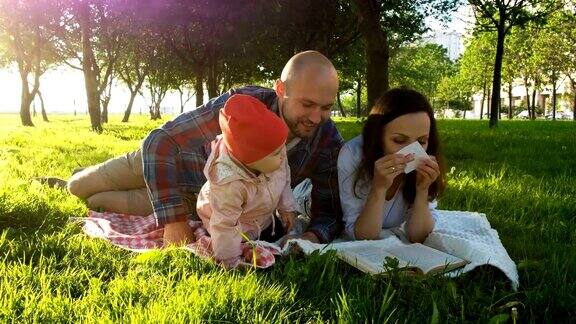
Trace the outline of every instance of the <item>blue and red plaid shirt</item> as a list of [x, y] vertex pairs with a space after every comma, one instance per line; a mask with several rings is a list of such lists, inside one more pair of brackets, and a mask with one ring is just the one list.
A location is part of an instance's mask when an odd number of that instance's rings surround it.
[[[206, 179], [202, 170], [210, 153], [210, 144], [221, 132], [218, 121], [219, 111], [231, 95], [239, 93], [253, 96], [263, 102], [270, 110], [279, 115], [278, 101], [274, 90], [255, 86], [250, 86], [232, 90], [213, 99], [192, 111], [184, 113], [154, 130], [145, 139], [142, 146], [143, 172], [158, 225], [175, 222], [186, 221], [190, 216], [184, 200], [185, 196], [199, 192]], [[320, 126], [312, 137], [304, 139], [288, 151], [288, 158], [291, 171], [291, 184], [293, 188], [305, 179], [310, 177], [312, 184], [310, 216], [311, 221], [307, 231], [313, 232], [323, 242], [329, 242], [339, 235], [342, 229], [342, 212], [339, 198], [337, 172], [337, 160], [339, 151], [343, 144], [343, 140], [333, 121], [329, 120]]]

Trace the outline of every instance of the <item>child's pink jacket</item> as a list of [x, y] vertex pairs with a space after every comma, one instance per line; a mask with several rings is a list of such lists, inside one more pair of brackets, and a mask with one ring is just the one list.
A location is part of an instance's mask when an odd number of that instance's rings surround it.
[[239, 162], [234, 162], [232, 157], [228, 152], [220, 136], [212, 146], [212, 150], [204, 169], [204, 174], [208, 180], [203, 186], [199, 194], [197, 202], [197, 211], [199, 216], [212, 238], [212, 246], [216, 260], [231, 264], [242, 254], [241, 248], [242, 232], [252, 240], [258, 239], [261, 232], [269, 226], [275, 226], [273, 217], [275, 210], [284, 211], [296, 211], [296, 205], [290, 185], [290, 171], [285, 151], [283, 157], [284, 163], [279, 169], [270, 173], [256, 176]]

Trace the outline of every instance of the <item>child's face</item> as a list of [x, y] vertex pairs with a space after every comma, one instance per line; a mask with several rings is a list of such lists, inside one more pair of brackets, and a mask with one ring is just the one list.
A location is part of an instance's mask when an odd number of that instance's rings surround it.
[[281, 167], [283, 162], [283, 158], [285, 155], [285, 144], [282, 144], [281, 146], [269, 155], [257, 161], [247, 164], [248, 168], [255, 170], [262, 173], [269, 173], [274, 171]]
[[383, 136], [384, 150], [385, 154], [392, 154], [398, 151], [404, 147], [416, 141], [419, 141], [423, 148], [427, 151], [430, 128], [430, 118], [426, 112], [417, 112], [403, 115], [391, 121], [384, 127]]

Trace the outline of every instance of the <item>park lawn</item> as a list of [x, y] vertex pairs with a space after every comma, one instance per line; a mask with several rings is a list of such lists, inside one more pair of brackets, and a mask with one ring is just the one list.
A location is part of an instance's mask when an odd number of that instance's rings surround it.
[[[510, 321], [510, 308], [517, 307], [521, 322], [570, 322], [576, 314], [576, 123], [540, 121], [501, 121], [497, 129], [489, 130], [486, 121], [440, 120], [439, 127], [448, 164], [448, 189], [438, 202], [441, 209], [478, 211], [486, 214], [518, 268], [521, 288], [515, 293], [498, 271], [483, 270], [452, 279], [440, 277], [369, 277], [335, 258], [333, 254], [286, 258], [267, 271], [226, 271], [213, 264], [201, 261], [189, 253], [176, 249], [139, 254], [130, 253], [83, 235], [78, 225], [67, 222], [68, 218], [87, 215], [85, 204], [61, 190], [48, 188], [30, 179], [44, 174], [67, 178], [75, 167], [94, 164], [136, 148], [148, 131], [160, 124], [135, 115], [129, 125], [118, 122], [119, 116], [114, 116], [101, 135], [90, 131], [87, 116], [52, 116], [49, 124], [35, 118], [36, 128], [19, 127], [18, 115], [0, 115], [0, 304], [0, 322], [98, 322], [105, 321], [162, 322], [215, 321], [238, 322], [365, 322], [462, 322]], [[360, 133], [361, 123], [350, 119], [336, 121], [346, 140]]]

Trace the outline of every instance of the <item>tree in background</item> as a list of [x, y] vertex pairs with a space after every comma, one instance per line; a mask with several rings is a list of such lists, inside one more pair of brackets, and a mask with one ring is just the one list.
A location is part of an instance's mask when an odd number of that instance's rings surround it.
[[[55, 64], [58, 60], [54, 54], [53, 39], [51, 28], [57, 21], [51, 15], [52, 11], [49, 1], [0, 0], [0, 40], [3, 44], [4, 52], [2, 56], [5, 64], [9, 62], [16, 62], [20, 77], [21, 85], [20, 117], [23, 126], [34, 126], [30, 112], [30, 107], [36, 95], [42, 96], [39, 92], [40, 84], [40, 78], [51, 65]], [[42, 103], [43, 119], [48, 121], [45, 109]]]
[[149, 106], [150, 115], [152, 120], [161, 119], [161, 111], [160, 113], [161, 104], [166, 94], [175, 82], [175, 77], [172, 71], [173, 67], [175, 64], [176, 58], [168, 54], [168, 51], [163, 51], [160, 49], [156, 49], [154, 55], [154, 56], [150, 58], [150, 70], [146, 77], [146, 85], [151, 99], [151, 103]]
[[466, 112], [473, 108], [471, 99], [472, 97], [474, 87], [471, 87], [469, 83], [470, 81], [464, 78], [465, 75], [455, 71], [460, 71], [457, 66], [450, 74], [444, 75], [439, 82], [435, 91], [435, 96], [437, 104], [434, 109], [442, 114], [440, 115], [445, 115], [445, 110], [450, 109], [455, 111], [462, 112], [463, 118], [466, 118]]
[[468, 0], [473, 7], [476, 20], [476, 26], [481, 31], [496, 31], [497, 35], [496, 48], [496, 54], [494, 59], [494, 63], [491, 105], [491, 110], [489, 126], [496, 127], [499, 117], [499, 110], [503, 55], [504, 57], [504, 48], [505, 38], [509, 33], [512, 27], [517, 26], [521, 27], [532, 21], [543, 23], [548, 15], [557, 9], [557, 4], [548, 0]]
[[136, 24], [135, 20], [130, 16], [126, 16], [119, 26], [124, 29], [121, 42], [123, 46], [119, 51], [115, 69], [119, 78], [127, 87], [130, 93], [129, 101], [124, 113], [122, 122], [128, 122], [131, 114], [135, 98], [140, 93], [145, 80], [150, 71], [155, 47], [154, 43], [162, 41], [152, 33], [146, 24]]
[[[107, 108], [114, 79], [119, 78], [131, 92], [123, 120], [128, 121], [135, 98], [147, 86], [153, 99], [151, 117], [158, 118], [162, 100], [168, 91], [175, 90], [181, 95], [180, 112], [194, 93], [197, 106], [203, 103], [205, 88], [212, 98], [236, 85], [255, 84], [269, 84], [277, 78], [287, 59], [297, 52], [310, 49], [318, 50], [331, 59], [339, 71], [341, 86], [337, 99], [341, 115], [354, 114], [359, 117], [367, 113], [373, 102], [388, 86], [407, 85], [422, 91], [436, 106], [438, 89], [455, 89], [472, 94], [482, 91], [483, 98], [490, 97], [488, 86], [489, 75], [495, 76], [494, 63], [487, 60], [497, 58], [498, 33], [478, 33], [471, 39], [460, 61], [458, 74], [441, 46], [420, 43], [419, 39], [426, 30], [424, 16], [446, 17], [456, 5], [457, 0], [417, 0], [412, 2], [400, 1], [360, 0], [349, 2], [341, 0], [295, 1], [255, 1], [239, 3], [229, 0], [203, 0], [191, 2], [176, 0], [146, 0], [135, 2], [124, 0], [41, 0], [50, 8], [44, 11], [51, 20], [46, 30], [56, 34], [56, 41], [52, 42], [58, 51], [61, 62], [83, 71], [92, 126], [93, 130], [100, 130], [107, 119]], [[532, 101], [527, 93], [527, 105], [533, 116], [535, 92], [554, 76], [573, 75], [570, 69], [574, 64], [556, 68], [554, 74], [545, 79], [544, 63], [551, 64], [553, 60], [536, 59], [544, 55], [532, 38], [542, 30], [516, 37], [524, 30], [510, 27], [537, 28], [526, 22], [545, 15], [538, 15], [546, 6], [535, 0], [525, 2], [519, 13], [504, 11], [500, 20], [500, 6], [511, 6], [516, 3], [512, 0], [504, 5], [497, 1], [483, 7], [476, 13], [493, 12], [492, 18], [478, 17], [478, 32], [495, 21], [503, 21], [508, 36], [500, 76], [508, 86], [508, 93], [520, 77], [532, 90]], [[451, 106], [464, 95], [459, 93], [449, 100], [445, 97], [443, 102]], [[570, 61], [572, 46], [562, 52], [564, 62]], [[508, 116], [512, 114], [513, 102], [508, 102]], [[561, 48], [549, 43], [545, 49]], [[34, 14], [39, 7], [34, 6], [29, 12]], [[558, 28], [556, 36], [567, 28]], [[485, 99], [480, 107], [483, 115]], [[550, 42], [552, 36], [542, 39]], [[0, 0], [5, 3], [17, 0]], [[559, 25], [564, 26], [565, 16]]]
[[486, 99], [490, 97], [489, 83], [493, 74], [493, 66], [491, 58], [494, 56], [493, 36], [487, 33], [473, 35], [473, 38], [468, 39], [466, 48], [459, 60], [458, 69], [458, 73], [459, 85], [461, 86], [472, 94], [482, 91], [482, 98], [480, 104], [480, 120], [484, 115], [484, 107], [488, 113], [490, 107], [485, 107]]
[[538, 74], [538, 69], [537, 62], [534, 61], [534, 41], [538, 36], [540, 28], [534, 24], [530, 23], [521, 28], [517, 27], [512, 28], [509, 36], [506, 40], [506, 46], [510, 49], [506, 54], [506, 60], [510, 65], [508, 66], [516, 71], [518, 78], [520, 78], [525, 89], [526, 104], [526, 108], [529, 114], [530, 119], [536, 119], [535, 102], [530, 100], [530, 89], [532, 86], [534, 93], [541, 86], [541, 79]]
[[559, 43], [559, 49], [557, 53], [560, 58], [564, 63], [562, 66], [562, 72], [570, 81], [572, 100], [573, 121], [576, 121], [576, 46], [573, 45], [576, 44], [576, 1], [569, 1], [570, 5], [565, 7], [563, 10], [558, 12], [556, 17], [553, 18], [554, 29], [556, 33], [554, 37]]
[[568, 62], [567, 58], [567, 54], [574, 45], [574, 43], [566, 43], [563, 38], [558, 36], [563, 27], [561, 23], [562, 21], [560, 12], [556, 12], [549, 17], [546, 25], [542, 29], [538, 35], [534, 43], [534, 54], [535, 63], [539, 68], [545, 83], [551, 86], [552, 95], [551, 99], [552, 103], [552, 119], [556, 120], [557, 94], [560, 78], [564, 74], [565, 66]]
[[64, 0], [52, 3], [58, 7], [61, 21], [57, 30], [57, 46], [62, 62], [74, 69], [82, 71], [84, 76], [88, 109], [93, 131], [102, 131], [102, 122], [107, 122], [107, 106], [110, 100], [110, 91], [114, 76], [114, 68], [122, 47], [121, 36], [123, 30], [119, 27], [119, 23], [127, 12], [127, 7], [121, 6], [121, 2], [116, 2], [108, 0]]
[[436, 99], [436, 89], [443, 77], [454, 73], [454, 64], [450, 59], [445, 48], [436, 44], [418, 44], [400, 47], [391, 60], [390, 69], [390, 78], [392, 86], [408, 86], [420, 91], [426, 95], [431, 100], [433, 105]]
[[[339, 74], [339, 91], [337, 95], [337, 101], [340, 113], [344, 117], [348, 114], [356, 116], [357, 119], [368, 113], [369, 108], [363, 109], [362, 97], [363, 89], [365, 82], [365, 69], [366, 63], [364, 54], [364, 44], [359, 38], [355, 43], [345, 49], [334, 58], [333, 62]], [[348, 109], [344, 105], [342, 98], [342, 93], [352, 93], [355, 98], [355, 104]]]
[[355, 0], [358, 19], [358, 25], [366, 45], [366, 78], [368, 97], [368, 106], [372, 106], [377, 99], [389, 88], [389, 68], [391, 52], [405, 42], [413, 39], [417, 36], [423, 34], [426, 30], [423, 18], [432, 16], [444, 20], [456, 7], [458, 0], [417, 0], [413, 1], [395, 0], [390, 1], [370, 0]]
[[5, 68], [9, 66], [11, 64], [12, 58], [10, 54], [9, 47], [9, 36], [3, 32], [1, 33], [0, 34], [0, 68]]
[[253, 3], [239, 3], [231, 0], [186, 2], [172, 0], [163, 2], [153, 1], [143, 1], [138, 3], [138, 12], [141, 17], [150, 21], [154, 32], [163, 40], [162, 46], [170, 50], [173, 56], [180, 60], [180, 67], [187, 71], [191, 71], [191, 79], [195, 81], [194, 88], [196, 94], [196, 106], [203, 105], [204, 81], [206, 82], [208, 92], [211, 97], [218, 95], [226, 67], [235, 66], [238, 61], [229, 60], [230, 56], [236, 58], [241, 55], [244, 66], [250, 68], [254, 71], [258, 71], [258, 57], [253, 51], [255, 47], [249, 46], [249, 42], [255, 40], [257, 34], [254, 30], [262, 30], [264, 26], [263, 19], [248, 19], [252, 17], [265, 15], [258, 15], [259, 7]]
[[[516, 65], [517, 55], [516, 56], [514, 50], [511, 46], [511, 42], [508, 41], [510, 37], [509, 36], [505, 44], [505, 50], [506, 54], [503, 58], [502, 69], [502, 78], [503, 82], [506, 86], [506, 90], [508, 98], [507, 109], [507, 115], [508, 119], [513, 119], [513, 114], [514, 106], [513, 89], [515, 84], [515, 80], [520, 76], [519, 70]], [[502, 112], [501, 110], [499, 116], [501, 116]], [[501, 106], [499, 108], [507, 108]]]

